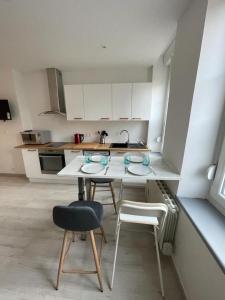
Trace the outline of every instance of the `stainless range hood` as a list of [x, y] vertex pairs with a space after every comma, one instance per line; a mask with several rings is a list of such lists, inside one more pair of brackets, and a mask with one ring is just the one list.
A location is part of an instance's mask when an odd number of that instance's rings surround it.
[[64, 89], [63, 84], [62, 75], [61, 71], [55, 68], [47, 68], [46, 70], [47, 74], [49, 91], [50, 101], [50, 110], [48, 111], [41, 112], [39, 115], [57, 114], [58, 115], [66, 116], [66, 110], [64, 93]]

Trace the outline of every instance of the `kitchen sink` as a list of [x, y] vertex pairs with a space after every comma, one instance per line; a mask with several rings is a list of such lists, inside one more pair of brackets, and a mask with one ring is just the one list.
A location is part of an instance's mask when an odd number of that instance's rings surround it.
[[129, 143], [128, 146], [128, 148], [139, 149], [146, 149], [146, 146], [142, 144], [138, 143]]
[[128, 148], [133, 149], [146, 149], [146, 146], [142, 144], [138, 143], [113, 143], [109, 146], [112, 148], [126, 148], [130, 149]]

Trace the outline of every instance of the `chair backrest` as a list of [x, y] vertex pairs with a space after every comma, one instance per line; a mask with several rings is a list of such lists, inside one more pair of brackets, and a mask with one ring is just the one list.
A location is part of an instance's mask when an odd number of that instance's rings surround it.
[[101, 226], [97, 217], [94, 210], [90, 207], [86, 206], [82, 207], [64, 206], [57, 206], [53, 208], [53, 220], [56, 225], [66, 230], [73, 231], [88, 231], [93, 230], [100, 227]]
[[[122, 212], [129, 213], [129, 210], [134, 212], [136, 211], [138, 215], [140, 213], [138, 212], [148, 214], [148, 216], [153, 216], [161, 219], [159, 223], [160, 223], [160, 232], [162, 232], [164, 228], [168, 212], [168, 208], [166, 204], [162, 203], [152, 203], [140, 202], [136, 202], [128, 200], [121, 200], [119, 204], [119, 213]], [[125, 210], [128, 209], [127, 211]]]

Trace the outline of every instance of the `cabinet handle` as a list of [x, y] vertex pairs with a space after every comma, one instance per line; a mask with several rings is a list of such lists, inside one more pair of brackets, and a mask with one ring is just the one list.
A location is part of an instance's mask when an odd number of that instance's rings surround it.
[[73, 153], [77, 153], [81, 151], [79, 150], [72, 150], [69, 152]]
[[29, 149], [26, 151], [32, 152], [37, 151], [37, 149]]
[[72, 119], [78, 120], [82, 120], [84, 118], [82, 117], [75, 117]]
[[107, 117], [103, 117], [99, 119], [103, 120], [109, 120], [111, 118]]
[[131, 119], [136, 120], [141, 120], [143, 118], [134, 117]]
[[121, 117], [118, 119], [123, 120], [128, 120], [130, 118], [126, 117]]

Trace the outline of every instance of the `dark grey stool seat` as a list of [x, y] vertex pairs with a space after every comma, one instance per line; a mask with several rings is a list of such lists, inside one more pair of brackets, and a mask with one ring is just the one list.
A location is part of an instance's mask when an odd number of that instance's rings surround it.
[[110, 183], [114, 181], [113, 179], [103, 178], [91, 178], [91, 180], [90, 178], [91, 182], [98, 184], [105, 184]]
[[[59, 265], [57, 279], [56, 290], [59, 286], [59, 281], [61, 273], [70, 273], [93, 274], [97, 274], [100, 286], [100, 290], [103, 291], [102, 278], [101, 270], [100, 265], [100, 255], [98, 255], [95, 238], [94, 230], [98, 228], [102, 231], [100, 233], [102, 237], [101, 246], [102, 249], [102, 243], [103, 239], [106, 242], [104, 231], [102, 225], [103, 212], [103, 208], [101, 204], [95, 201], [76, 201], [66, 206], [57, 206], [53, 208], [53, 220], [56, 225], [65, 230]], [[63, 268], [64, 262], [72, 241], [74, 238], [74, 232], [85, 232], [89, 231], [96, 266], [96, 270], [92, 271], [75, 270], [69, 271], [64, 271]], [[69, 235], [71, 236], [69, 240]], [[100, 251], [101, 254], [101, 248]]]
[[[117, 214], [117, 210], [116, 206], [115, 195], [112, 183], [114, 180], [115, 179], [101, 178], [90, 178], [91, 184], [91, 188], [93, 188], [92, 196], [92, 200], [94, 200], [95, 195], [96, 191], [96, 187], [105, 187], [105, 185], [108, 185], [110, 189], [109, 189], [111, 192], [113, 202], [108, 204], [102, 204], [105, 205], [114, 205], [114, 209], [116, 214]], [[98, 190], [101, 191], [107, 191], [105, 190]]]

